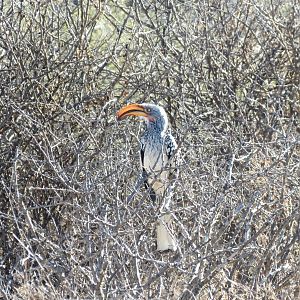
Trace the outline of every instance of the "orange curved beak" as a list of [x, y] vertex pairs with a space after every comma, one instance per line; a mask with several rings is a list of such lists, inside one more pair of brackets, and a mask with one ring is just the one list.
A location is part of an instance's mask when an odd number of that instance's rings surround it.
[[129, 116], [138, 116], [147, 117], [148, 115], [145, 110], [143, 106], [139, 104], [130, 104], [120, 109], [116, 114], [117, 120], [119, 121]]

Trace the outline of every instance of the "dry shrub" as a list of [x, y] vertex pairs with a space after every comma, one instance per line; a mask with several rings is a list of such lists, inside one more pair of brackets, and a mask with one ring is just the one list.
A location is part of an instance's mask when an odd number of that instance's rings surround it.
[[[9, 1], [1, 4], [0, 19], [1, 111], [0, 128], [1, 220], [0, 269], [0, 284], [3, 299], [94, 299], [296, 299], [299, 295], [299, 153], [299, 5], [294, 1], [150, 1], [48, 1]], [[133, 190], [140, 172], [138, 139], [140, 124], [132, 121], [116, 124], [114, 112], [125, 103], [134, 101], [159, 103], [165, 107], [183, 155], [173, 206], [174, 224], [180, 249], [175, 253], [156, 253], [155, 248], [155, 225], [159, 208], [152, 205], [144, 189]]]

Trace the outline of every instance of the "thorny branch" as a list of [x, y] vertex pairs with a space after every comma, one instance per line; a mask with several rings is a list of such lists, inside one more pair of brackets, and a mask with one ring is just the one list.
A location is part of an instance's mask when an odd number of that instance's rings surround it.
[[[300, 294], [299, 255], [299, 178], [300, 162], [299, 143], [300, 83], [299, 60], [299, 4], [294, 1], [139, 1], [47, 1], [0, 1], [0, 198], [0, 288], [2, 298], [89, 299], [236, 299], [285, 299], [298, 299]], [[144, 188], [139, 159], [139, 127], [133, 122], [116, 123], [115, 112], [126, 102], [156, 102], [166, 108], [182, 156], [171, 205], [174, 229], [178, 242], [178, 252], [160, 253], [155, 252], [155, 225], [159, 212]]]

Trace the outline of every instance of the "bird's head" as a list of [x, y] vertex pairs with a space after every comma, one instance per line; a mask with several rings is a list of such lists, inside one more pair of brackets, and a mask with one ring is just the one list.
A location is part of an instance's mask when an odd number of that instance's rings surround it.
[[130, 104], [121, 108], [116, 114], [118, 122], [119, 121], [129, 116], [138, 116], [143, 118], [147, 121], [150, 126], [154, 125], [159, 126], [161, 130], [165, 130], [167, 126], [168, 122], [167, 114], [166, 113], [164, 109], [160, 106], [153, 104], [147, 103], [143, 103], [141, 104]]

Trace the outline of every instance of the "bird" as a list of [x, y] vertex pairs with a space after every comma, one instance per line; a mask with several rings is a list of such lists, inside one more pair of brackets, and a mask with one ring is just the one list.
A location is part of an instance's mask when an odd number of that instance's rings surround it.
[[142, 169], [142, 173], [145, 179], [145, 186], [149, 193], [151, 199], [154, 205], [159, 205], [161, 213], [158, 218], [156, 226], [156, 247], [159, 252], [170, 250], [175, 252], [177, 248], [177, 243], [171, 227], [172, 219], [170, 212], [168, 212], [170, 208], [173, 187], [176, 180], [176, 175], [178, 175], [177, 161], [176, 159], [178, 146], [170, 130], [167, 114], [163, 107], [152, 103], [133, 103], [125, 106], [118, 110], [116, 114], [117, 120], [120, 121], [129, 116], [137, 116], [142, 118], [146, 122], [145, 130], [140, 139], [141, 148], [140, 154]]

